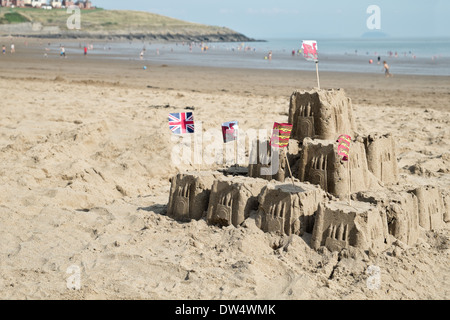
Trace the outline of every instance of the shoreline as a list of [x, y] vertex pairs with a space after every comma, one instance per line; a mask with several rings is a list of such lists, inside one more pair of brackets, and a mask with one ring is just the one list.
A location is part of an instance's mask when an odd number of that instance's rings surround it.
[[[0, 78], [12, 80], [24, 80], [28, 79], [33, 81], [62, 79], [66, 83], [85, 81], [94, 84], [113, 86], [121, 85], [131, 88], [175, 90], [210, 93], [231, 93], [243, 96], [254, 95], [284, 97], [288, 99], [294, 90], [309, 90], [317, 86], [316, 73], [311, 71], [277, 70], [187, 66], [172, 64], [163, 64], [153, 61], [103, 59], [89, 56], [85, 57], [81, 54], [72, 54], [66, 59], [54, 56], [46, 58], [37, 56], [37, 50], [27, 49], [13, 55], [0, 56], [0, 67], [2, 71]], [[321, 71], [320, 78], [322, 88], [343, 88], [356, 104], [362, 105], [412, 107], [427, 108], [450, 111], [450, 76], [398, 75], [387, 80], [383, 74], [352, 73]], [[144, 64], [149, 69], [143, 70]]]

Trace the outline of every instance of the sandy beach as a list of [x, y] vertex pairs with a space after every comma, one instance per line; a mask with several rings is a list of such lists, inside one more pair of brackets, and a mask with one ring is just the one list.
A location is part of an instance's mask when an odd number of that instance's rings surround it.
[[[237, 120], [243, 128], [271, 129], [273, 122], [288, 121], [290, 95], [297, 89], [308, 90], [316, 86], [315, 72], [193, 67], [148, 62], [144, 71], [142, 61], [105, 60], [73, 55], [65, 59], [53, 56], [47, 58], [25, 49], [14, 54], [0, 55], [0, 241], [0, 298], [7, 299], [386, 299], [450, 299], [449, 234], [448, 228], [431, 231], [422, 230], [418, 244], [412, 247], [396, 243], [383, 253], [374, 255], [357, 252], [346, 255], [312, 250], [309, 245], [311, 235], [286, 237], [263, 233], [250, 218], [243, 226], [222, 228], [207, 225], [204, 220], [181, 223], [166, 217], [171, 176], [195, 168], [189, 165], [175, 165], [170, 160], [174, 143], [167, 122], [168, 113], [182, 111], [189, 107], [203, 124], [203, 130], [220, 127], [223, 121]], [[321, 79], [322, 88], [343, 88], [352, 101], [358, 131], [392, 133], [397, 143], [401, 185], [434, 185], [450, 193], [450, 77], [397, 75], [387, 80], [383, 75], [322, 72]], [[367, 268], [372, 265], [380, 266], [381, 286], [377, 291], [367, 288]], [[74, 270], [80, 270], [81, 289], [68, 290], [68, 280]], [[202, 169], [217, 169], [221, 167], [205, 165]]]

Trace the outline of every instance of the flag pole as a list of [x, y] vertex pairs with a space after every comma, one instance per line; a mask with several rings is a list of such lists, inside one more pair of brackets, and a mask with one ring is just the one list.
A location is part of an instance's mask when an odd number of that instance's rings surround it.
[[236, 171], [238, 167], [238, 152], [237, 147], [238, 149], [237, 139], [235, 139], [234, 142], [234, 156]]
[[348, 196], [349, 206], [351, 206], [351, 176], [350, 171], [351, 173], [350, 166], [350, 159], [348, 162], [348, 173], [349, 187]]
[[319, 61], [317, 60], [316, 60], [316, 72], [317, 76], [318, 88], [320, 91], [320, 86], [319, 71], [318, 65]]
[[287, 154], [286, 149], [284, 149], [284, 153], [286, 161], [286, 162], [290, 175], [293, 186], [295, 186], [295, 184], [292, 173], [289, 162], [287, 156]]

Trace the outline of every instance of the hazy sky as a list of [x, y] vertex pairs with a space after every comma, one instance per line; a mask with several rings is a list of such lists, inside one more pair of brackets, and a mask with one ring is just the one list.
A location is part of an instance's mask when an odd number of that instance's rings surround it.
[[366, 11], [370, 5], [378, 5], [381, 10], [381, 31], [393, 37], [421, 37], [432, 36], [437, 37], [450, 36], [450, 0], [344, 0], [340, 1], [332, 0], [280, 0], [276, 1], [262, 0], [229, 0], [225, 1], [201, 0], [93, 0], [94, 5], [107, 9], [126, 9], [147, 11], [188, 21], [219, 26], [225, 26], [251, 37], [260, 39], [278, 37], [358, 37], [365, 33], [370, 31], [367, 27], [367, 21], [370, 16]]

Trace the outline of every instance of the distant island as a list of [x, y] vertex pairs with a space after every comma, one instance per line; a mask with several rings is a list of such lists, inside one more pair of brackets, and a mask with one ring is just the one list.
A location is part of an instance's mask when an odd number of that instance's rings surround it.
[[106, 10], [99, 8], [92, 8], [88, 10], [80, 10], [80, 29], [68, 29], [68, 20], [73, 14], [66, 9], [53, 8], [11, 7], [0, 7], [0, 36], [20, 36], [42, 38], [91, 39], [120, 40], [142, 39], [151, 41], [222, 42], [244, 42], [257, 41], [226, 27], [211, 26], [179, 20], [148, 12], [123, 10]]

